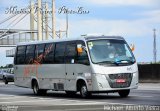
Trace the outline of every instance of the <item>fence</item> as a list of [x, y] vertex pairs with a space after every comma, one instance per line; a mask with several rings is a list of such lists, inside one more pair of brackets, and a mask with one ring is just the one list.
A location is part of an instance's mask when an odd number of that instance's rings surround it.
[[139, 73], [139, 78], [140, 82], [160, 82], [160, 64], [146, 64], [144, 65], [138, 65]]

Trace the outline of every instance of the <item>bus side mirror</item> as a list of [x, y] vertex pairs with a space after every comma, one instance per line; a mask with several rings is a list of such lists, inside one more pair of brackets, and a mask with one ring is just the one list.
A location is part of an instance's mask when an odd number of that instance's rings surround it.
[[83, 50], [82, 45], [81, 44], [77, 44], [77, 50], [78, 54], [82, 54]]
[[135, 45], [133, 44], [131, 44], [130, 47], [133, 52], [135, 49]]

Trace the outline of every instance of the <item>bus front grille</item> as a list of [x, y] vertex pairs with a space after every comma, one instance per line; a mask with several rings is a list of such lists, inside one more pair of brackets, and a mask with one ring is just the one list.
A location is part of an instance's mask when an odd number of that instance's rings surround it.
[[[111, 88], [125, 88], [130, 86], [132, 79], [132, 75], [134, 74], [130, 73], [121, 73], [117, 74], [109, 74], [108, 77], [106, 77], [108, 81]], [[122, 82], [117, 82], [117, 80], [125, 80]]]

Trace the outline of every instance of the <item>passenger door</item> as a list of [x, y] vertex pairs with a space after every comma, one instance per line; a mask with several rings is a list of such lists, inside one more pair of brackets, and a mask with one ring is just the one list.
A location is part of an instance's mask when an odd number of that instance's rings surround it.
[[75, 88], [76, 84], [75, 86], [76, 82], [76, 77], [75, 70], [76, 72], [75, 68], [76, 70], [76, 65], [75, 63], [77, 54], [76, 47], [76, 42], [67, 42], [66, 47], [66, 55], [65, 59], [66, 63], [66, 83], [65, 81], [66, 85], [65, 90], [71, 91], [72, 89], [72, 91], [75, 90], [76, 86]]

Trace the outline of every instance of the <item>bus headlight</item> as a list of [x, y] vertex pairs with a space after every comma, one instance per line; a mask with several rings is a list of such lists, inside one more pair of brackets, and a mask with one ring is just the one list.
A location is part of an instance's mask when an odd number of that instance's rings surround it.
[[91, 73], [84, 73], [84, 75], [86, 78], [91, 77]]

